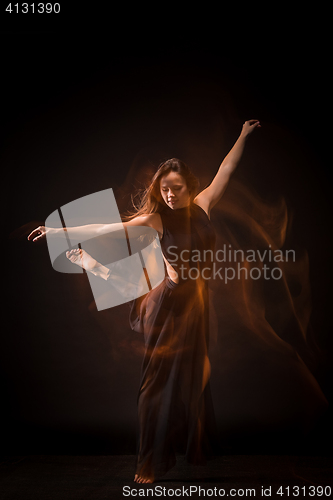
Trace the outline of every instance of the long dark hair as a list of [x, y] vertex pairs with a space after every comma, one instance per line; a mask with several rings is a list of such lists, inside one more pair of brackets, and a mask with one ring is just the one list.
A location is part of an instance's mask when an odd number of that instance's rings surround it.
[[[124, 217], [125, 220], [130, 220], [138, 216], [151, 214], [157, 212], [161, 206], [166, 205], [160, 193], [160, 181], [162, 177], [166, 175], [171, 171], [177, 172], [179, 174], [185, 179], [190, 195], [190, 202], [192, 202], [198, 192], [199, 186], [199, 181], [184, 162], [176, 158], [171, 158], [161, 163], [153, 177], [149, 186], [145, 189], [138, 192], [135, 196], [131, 196], [131, 199], [134, 210], [128, 212]], [[139, 198], [139, 201], [136, 205], [135, 198]]]

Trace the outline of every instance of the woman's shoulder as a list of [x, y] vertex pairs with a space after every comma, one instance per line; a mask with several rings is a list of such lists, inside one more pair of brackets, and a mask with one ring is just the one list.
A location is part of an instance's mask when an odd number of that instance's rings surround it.
[[155, 212], [156, 213], [147, 214], [143, 214], [136, 217], [127, 222], [124, 222], [125, 227], [140, 226], [144, 226], [149, 227], [155, 229], [158, 233], [160, 237], [163, 233], [163, 226], [161, 218], [159, 213]]

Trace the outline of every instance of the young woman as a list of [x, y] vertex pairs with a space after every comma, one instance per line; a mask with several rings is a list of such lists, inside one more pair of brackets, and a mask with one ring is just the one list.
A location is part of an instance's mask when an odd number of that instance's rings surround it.
[[[210, 367], [208, 354], [209, 340], [208, 282], [213, 260], [199, 257], [213, 254], [205, 251], [214, 249], [215, 235], [210, 219], [210, 211], [219, 200], [226, 188], [231, 175], [240, 161], [247, 138], [260, 124], [257, 119], [244, 122], [240, 136], [220, 166], [217, 173], [209, 186], [197, 194], [198, 181], [183, 162], [174, 158], [166, 161], [159, 167], [134, 214], [128, 217], [123, 226], [148, 226], [154, 228], [159, 236], [166, 272], [164, 280], [142, 297], [133, 301], [130, 316], [131, 328], [144, 334], [145, 349], [138, 400], [139, 426], [135, 481], [139, 483], [150, 483], [167, 472], [176, 463], [176, 452], [182, 452], [189, 463], [203, 465], [212, 454], [216, 430], [214, 414], [209, 383]], [[67, 252], [68, 259], [103, 279], [112, 279], [107, 269], [80, 248]], [[68, 229], [70, 238], [85, 239], [119, 229], [122, 224], [92, 224]], [[37, 241], [58, 230], [39, 226], [28, 236], [28, 240]]]

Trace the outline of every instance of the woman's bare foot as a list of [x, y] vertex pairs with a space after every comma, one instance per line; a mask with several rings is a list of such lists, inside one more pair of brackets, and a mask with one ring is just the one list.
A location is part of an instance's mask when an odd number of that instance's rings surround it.
[[153, 479], [149, 478], [145, 478], [142, 476], [137, 475], [139, 474], [135, 474], [135, 476], [134, 481], [138, 483], [153, 483]]

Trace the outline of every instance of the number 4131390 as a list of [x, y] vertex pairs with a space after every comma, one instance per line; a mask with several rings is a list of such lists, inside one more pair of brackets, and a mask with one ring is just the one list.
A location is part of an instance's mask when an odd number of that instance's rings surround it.
[[34, 3], [30, 4], [26, 3], [18, 4], [19, 3], [14, 4], [10, 3], [5, 10], [10, 13], [48, 13], [46, 14], [53, 13], [60, 13], [60, 3]]

